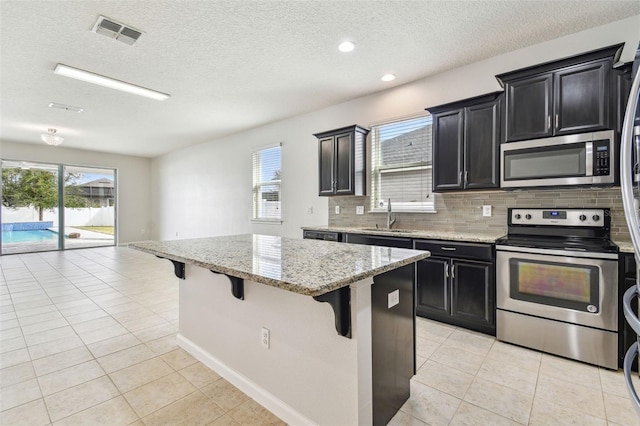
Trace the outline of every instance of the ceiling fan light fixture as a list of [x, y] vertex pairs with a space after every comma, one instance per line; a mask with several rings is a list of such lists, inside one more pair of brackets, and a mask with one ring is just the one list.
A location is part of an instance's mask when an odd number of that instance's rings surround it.
[[63, 143], [64, 139], [63, 137], [56, 135], [57, 129], [52, 128], [48, 128], [48, 133], [45, 133], [41, 134], [41, 138], [44, 142], [48, 144], [48, 145], [57, 146]]
[[54, 70], [55, 74], [64, 76], [82, 81], [125, 92], [138, 95], [157, 100], [163, 100], [168, 99], [170, 95], [150, 89], [146, 88], [122, 81], [114, 79], [87, 71], [62, 64], [57, 64]]

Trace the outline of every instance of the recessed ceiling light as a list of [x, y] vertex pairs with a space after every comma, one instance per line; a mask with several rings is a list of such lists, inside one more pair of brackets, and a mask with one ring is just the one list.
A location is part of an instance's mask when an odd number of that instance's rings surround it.
[[350, 52], [354, 50], [355, 46], [355, 45], [353, 42], [349, 41], [343, 41], [338, 47], [338, 49], [342, 52]]
[[93, 73], [58, 63], [53, 73], [60, 75], [65, 76], [109, 88], [126, 92], [142, 96], [157, 100], [164, 100], [170, 97], [170, 95], [160, 92], [132, 84]]
[[390, 74], [386, 74], [381, 77], [381, 80], [387, 82], [392, 81], [397, 77], [393, 74], [388, 73]]

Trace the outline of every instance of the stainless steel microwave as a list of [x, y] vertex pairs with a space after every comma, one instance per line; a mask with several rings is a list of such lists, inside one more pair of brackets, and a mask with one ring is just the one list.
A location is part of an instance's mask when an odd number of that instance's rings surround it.
[[501, 144], [501, 188], [514, 189], [528, 187], [543, 187], [556, 186], [560, 187], [578, 185], [615, 185], [618, 181], [618, 151], [615, 144], [615, 130], [603, 131], [562, 136], [533, 140]]

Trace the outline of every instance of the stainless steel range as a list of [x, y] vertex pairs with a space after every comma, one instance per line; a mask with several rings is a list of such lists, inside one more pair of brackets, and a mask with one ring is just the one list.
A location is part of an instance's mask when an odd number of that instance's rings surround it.
[[497, 314], [496, 321], [498, 339], [504, 341], [613, 369], [618, 368], [618, 323], [617, 300], [618, 276], [618, 247], [609, 239], [610, 209], [578, 209], [510, 208], [508, 214], [508, 235], [496, 241]]

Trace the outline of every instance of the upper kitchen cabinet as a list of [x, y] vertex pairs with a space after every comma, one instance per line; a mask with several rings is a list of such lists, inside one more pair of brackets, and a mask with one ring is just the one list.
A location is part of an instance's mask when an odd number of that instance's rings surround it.
[[433, 115], [433, 192], [473, 189], [486, 189], [499, 187], [499, 156], [501, 91], [481, 96], [434, 107], [426, 108]]
[[624, 44], [619, 44], [579, 55], [518, 70], [496, 76], [505, 89], [505, 142], [542, 138], [552, 136], [614, 128], [613, 117], [614, 103], [612, 93], [612, 67], [619, 57]]
[[622, 126], [632, 84], [632, 63], [628, 63], [614, 70], [614, 86], [615, 102], [614, 113], [615, 129], [619, 134], [622, 130]]
[[357, 125], [350, 126], [314, 134], [319, 142], [319, 196], [346, 195], [365, 195], [366, 191], [365, 166], [365, 152], [366, 136], [370, 130]]

